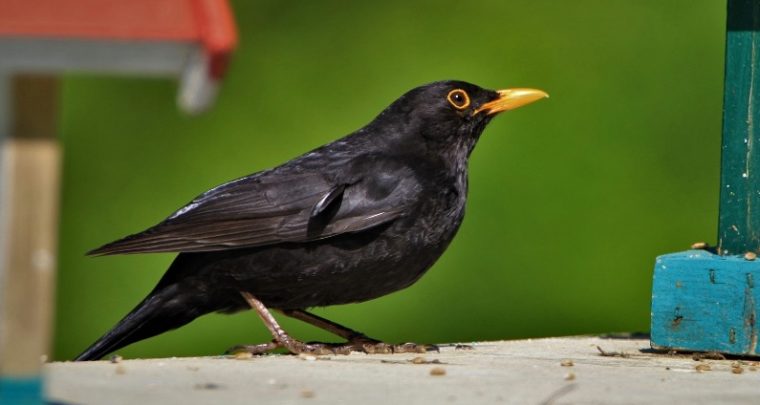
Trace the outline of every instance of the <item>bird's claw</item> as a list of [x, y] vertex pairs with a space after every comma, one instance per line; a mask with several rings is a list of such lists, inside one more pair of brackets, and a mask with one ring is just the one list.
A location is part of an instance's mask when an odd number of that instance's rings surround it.
[[408, 342], [410, 343], [406, 343], [398, 345], [394, 345], [394, 353], [416, 353], [437, 352], [441, 352], [437, 345], [429, 344], [419, 344]]
[[259, 355], [268, 353], [276, 349], [283, 348], [292, 354], [330, 355], [331, 354], [349, 354], [351, 351], [341, 350], [343, 345], [332, 344], [328, 343], [312, 342], [306, 343], [292, 340], [284, 343], [274, 341], [266, 343], [250, 345], [236, 345], [226, 350], [224, 354], [233, 355], [239, 353], [249, 353], [255, 355]]
[[369, 354], [383, 354], [406, 353], [424, 353], [432, 351], [440, 352], [439, 348], [435, 345], [429, 344], [406, 343], [402, 344], [393, 344], [377, 341], [353, 341], [343, 344], [326, 344], [326, 349], [331, 351], [335, 354], [342, 354], [346, 355], [352, 352], [359, 352]]
[[265, 343], [252, 345], [238, 345], [228, 348], [225, 352], [225, 354], [230, 355], [234, 355], [238, 353], [250, 353], [255, 355], [267, 353], [282, 346], [277, 343], [278, 342], [273, 341]]
[[336, 352], [336, 345], [328, 343], [314, 342], [305, 343], [297, 340], [294, 340], [289, 342], [284, 343], [283, 347], [293, 354], [306, 354], [317, 355], [344, 354]]

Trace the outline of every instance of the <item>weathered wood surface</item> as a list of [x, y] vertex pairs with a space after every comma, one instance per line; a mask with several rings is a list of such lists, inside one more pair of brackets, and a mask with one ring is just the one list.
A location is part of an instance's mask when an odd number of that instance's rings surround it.
[[[473, 343], [473, 350], [457, 350], [453, 347], [443, 347], [440, 353], [424, 354], [326, 356], [318, 358], [276, 355], [239, 360], [226, 358], [181, 358], [123, 361], [116, 363], [105, 361], [82, 363], [53, 363], [46, 366], [49, 397], [55, 400], [80, 404], [205, 404], [214, 403], [237, 404], [433, 404], [452, 403], [468, 404], [491, 403], [536, 404], [756, 404], [760, 394], [760, 365], [749, 361], [717, 360], [693, 360], [691, 355], [652, 354], [647, 339], [606, 339], [594, 337], [571, 337], [516, 341]], [[610, 356], [602, 356], [597, 345]]]
[[664, 348], [705, 351], [718, 351], [735, 354], [758, 355], [758, 332], [757, 317], [760, 312], [760, 260], [750, 260], [737, 256], [721, 256], [702, 250], [694, 250], [661, 256], [656, 261], [653, 284], [651, 338], [653, 346]]

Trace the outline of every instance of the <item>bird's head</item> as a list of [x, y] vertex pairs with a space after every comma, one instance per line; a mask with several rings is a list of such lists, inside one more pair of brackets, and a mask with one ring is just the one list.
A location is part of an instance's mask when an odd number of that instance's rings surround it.
[[421, 86], [411, 90], [399, 98], [377, 117], [374, 123], [388, 129], [386, 135], [411, 147], [418, 145], [428, 150], [453, 151], [458, 154], [464, 153], [469, 155], [487, 123], [498, 114], [533, 102], [548, 97], [547, 93], [537, 89], [517, 88], [492, 91], [463, 81], [440, 81]]

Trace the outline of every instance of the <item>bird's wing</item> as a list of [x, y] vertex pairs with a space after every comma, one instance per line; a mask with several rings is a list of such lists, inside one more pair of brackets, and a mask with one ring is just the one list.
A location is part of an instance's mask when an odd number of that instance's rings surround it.
[[369, 158], [351, 161], [339, 172], [347, 174], [324, 174], [316, 172], [263, 172], [221, 185], [203, 194], [154, 227], [105, 245], [88, 253], [94, 255], [159, 252], [201, 252], [253, 247], [285, 242], [307, 242], [346, 233], [359, 232], [393, 220], [404, 214], [417, 199], [420, 187], [408, 167], [394, 162]]

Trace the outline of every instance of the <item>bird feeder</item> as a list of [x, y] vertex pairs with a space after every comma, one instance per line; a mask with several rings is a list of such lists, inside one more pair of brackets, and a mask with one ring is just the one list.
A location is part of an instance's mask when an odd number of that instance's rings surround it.
[[56, 134], [58, 111], [59, 74], [67, 72], [83, 72], [177, 78], [179, 82], [177, 101], [181, 109], [190, 113], [202, 112], [213, 102], [236, 41], [234, 22], [227, 0], [44, 0], [26, 1], [0, 0], [0, 403], [42, 403], [41, 357], [49, 352], [54, 294], [56, 259], [60, 149]]
[[728, 0], [723, 127], [718, 241], [715, 249], [701, 249], [663, 255], [657, 258], [654, 273], [651, 320], [651, 345], [655, 349], [716, 352], [738, 355], [758, 356], [758, 315], [760, 311], [760, 261], [756, 258], [760, 250], [760, 0]]

